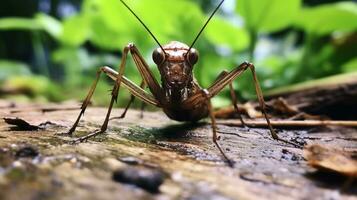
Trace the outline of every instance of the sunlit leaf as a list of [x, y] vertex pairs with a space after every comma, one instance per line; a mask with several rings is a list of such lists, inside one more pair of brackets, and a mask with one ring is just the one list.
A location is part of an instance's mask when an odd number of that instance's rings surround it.
[[103, 1], [93, 0], [85, 0], [83, 6], [83, 15], [85, 15], [89, 22], [89, 26], [91, 30], [91, 32], [89, 36], [89, 40], [99, 47], [106, 49], [114, 49], [121, 50], [127, 43], [131, 42], [128, 37], [130, 37], [131, 33], [131, 28], [126, 25], [126, 22], [131, 19], [126, 16], [125, 13], [126, 11], [120, 1], [110, 0]]
[[212, 104], [214, 108], [219, 108], [223, 107], [230, 106], [232, 103], [230, 99], [225, 97], [221, 95], [217, 95], [217, 96], [214, 97], [216, 98], [212, 98]]
[[104, 23], [102, 18], [92, 18], [91, 23], [91, 30], [90, 41], [97, 46], [105, 49], [112, 50], [121, 50], [125, 47], [123, 46], [127, 44], [132, 40], [128, 40], [128, 37], [126, 37], [121, 33], [114, 29], [110, 27], [105, 23]]
[[74, 46], [78, 46], [84, 43], [87, 39], [90, 32], [88, 19], [84, 16], [80, 15], [76, 15], [66, 19], [63, 23], [63, 33], [61, 37], [61, 41], [64, 43], [68, 45]]
[[333, 4], [329, 4], [308, 8], [304, 8], [301, 12], [297, 18], [296, 23], [297, 26], [303, 28], [305, 31], [319, 35], [329, 34], [336, 31], [346, 31], [344, 32], [353, 31], [357, 31], [357, 4], [353, 2], [340, 2]]
[[221, 57], [221, 56], [216, 54], [216, 53], [205, 51], [205, 53], [200, 55], [199, 66], [198, 64], [195, 68], [195, 72], [200, 81], [200, 84], [205, 87], [209, 87], [216, 79], [219, 74], [224, 70], [230, 71], [235, 67], [232, 63], [232, 56], [231, 58], [225, 57]]
[[42, 29], [43, 29], [48, 33], [54, 38], [58, 40], [62, 33], [62, 31], [63, 31], [61, 22], [54, 18], [48, 15], [41, 13], [40, 13], [35, 16], [35, 19], [40, 26], [41, 24]]
[[4, 18], [0, 19], [0, 30], [41, 30], [42, 28], [42, 27], [36, 20], [32, 19], [25, 18], [7, 17], [9, 18]]
[[255, 31], [264, 32], [272, 32], [277, 31], [291, 25], [299, 10], [301, 5], [301, 0], [237, 0], [237, 10], [240, 15], [244, 18], [246, 26], [251, 30]]
[[177, 40], [186, 43], [190, 43], [194, 38], [205, 21], [205, 17], [198, 5], [191, 1], [185, 0], [178, 1], [172, 0], [168, 0], [164, 1], [160, 0], [143, 0], [141, 4], [138, 4], [139, 15], [143, 16], [144, 20], [153, 31], [159, 35], [161, 41], [167, 43], [171, 40]]
[[[158, 0], [143, 0], [141, 1], [128, 1], [127, 3], [153, 33], [160, 43], [165, 44], [172, 40], [178, 40], [184, 42], [191, 42], [203, 24], [205, 18], [200, 8], [194, 2], [183, 0], [178, 2], [171, 0], [166, 1]], [[118, 48], [122, 49], [124, 45], [130, 42], [134, 42], [139, 46], [147, 49], [157, 45], [150, 35], [140, 23], [120, 1], [112, 0], [103, 1], [93, 0], [86, 0], [84, 6], [84, 13], [91, 18], [91, 26], [92, 30], [91, 39], [94, 43], [107, 48]]]
[[39, 31], [45, 31], [50, 34], [50, 35], [56, 39], [61, 35], [62, 31], [62, 27], [61, 22], [52, 17], [42, 13], [38, 13], [34, 18], [15, 18], [13, 17], [0, 19], [0, 30], [18, 30]]
[[12, 76], [11, 78], [7, 79], [5, 83], [2, 85], [2, 89], [6, 91], [25, 91], [30, 94], [32, 95], [36, 95], [45, 92], [47, 88], [48, 88], [50, 84], [50, 80], [48, 78], [41, 76], [23, 76], [20, 75], [16, 76]]
[[352, 59], [343, 65], [342, 68], [343, 72], [356, 72], [357, 70], [357, 58], [353, 58], [355, 59]]
[[234, 50], [241, 50], [247, 48], [249, 44], [249, 36], [247, 32], [242, 28], [233, 25], [221, 18], [217, 17], [216, 18], [212, 20], [206, 30], [206, 35], [207, 39], [211, 41], [212, 43], [231, 48]]

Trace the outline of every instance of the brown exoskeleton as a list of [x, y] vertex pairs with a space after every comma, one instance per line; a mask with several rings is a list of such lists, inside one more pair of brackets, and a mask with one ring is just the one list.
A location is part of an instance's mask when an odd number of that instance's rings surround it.
[[[252, 73], [258, 99], [272, 136], [274, 139], [295, 145], [295, 144], [279, 138], [273, 129], [265, 110], [265, 104], [255, 71], [253, 63], [244, 62], [230, 72], [222, 72], [214, 83], [209, 88], [205, 89], [199, 86], [192, 73], [194, 65], [197, 63], [199, 56], [198, 52], [193, 46], [208, 23], [225, 0], [222, 0], [211, 15], [191, 45], [190, 47], [180, 42], [174, 41], [162, 46], [151, 32], [141, 20], [123, 0], [120, 0], [139, 21], [156, 41], [159, 46], [153, 53], [152, 57], [160, 72], [162, 81], [161, 86], [157, 81], [150, 70], [148, 65], [143, 58], [134, 44], [127, 45], [124, 49], [121, 63], [119, 69], [119, 73], [108, 67], [102, 67], [98, 70], [96, 78], [91, 88], [82, 105], [80, 114], [68, 133], [70, 136], [74, 132], [80, 119], [88, 105], [95, 89], [101, 73], [103, 72], [116, 81], [112, 91], [112, 96], [105, 120], [100, 130], [74, 140], [80, 142], [102, 133], [106, 131], [110, 116], [113, 104], [116, 102], [121, 84], [129, 90], [132, 95], [131, 99], [122, 116], [124, 116], [135, 96], [146, 103], [162, 108], [168, 117], [174, 120], [194, 122], [210, 116], [212, 122], [213, 136], [213, 141], [223, 156], [231, 166], [233, 163], [226, 155], [218, 143], [217, 130], [215, 119], [210, 99], [219, 93], [225, 86], [229, 85], [233, 104], [238, 112], [237, 101], [232, 85], [232, 81], [246, 70], [250, 69]], [[124, 72], [127, 56], [129, 51], [143, 79], [141, 86], [139, 87], [124, 76]], [[147, 85], [151, 94], [143, 89]], [[240, 119], [244, 125], [242, 116]]]

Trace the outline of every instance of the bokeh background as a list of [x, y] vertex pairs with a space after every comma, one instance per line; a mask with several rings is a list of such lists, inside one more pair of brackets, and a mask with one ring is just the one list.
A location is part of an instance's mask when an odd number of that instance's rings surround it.
[[[123, 47], [130, 42], [135, 43], [159, 79], [158, 72], [151, 58], [151, 53], [157, 45], [147, 32], [118, 0], [2, 0], [0, 7], [0, 98], [9, 99], [16, 101], [47, 102], [58, 102], [71, 99], [80, 100], [84, 98], [95, 76], [95, 72], [100, 66], [107, 65], [117, 69], [120, 62]], [[353, 1], [321, 0], [226, 0], [222, 7], [207, 27], [194, 47], [200, 51], [200, 59], [195, 68], [195, 74], [201, 86], [208, 87], [222, 70], [231, 70], [246, 59], [255, 63], [262, 87], [265, 92], [297, 83], [333, 75], [357, 71], [357, 3]], [[175, 40], [190, 44], [219, 1], [215, 0], [125, 0], [147, 25], [162, 44]], [[233, 82], [241, 100], [254, 99], [254, 86], [249, 72]], [[106, 105], [110, 98], [109, 93], [113, 82], [107, 78], [102, 78], [92, 101], [96, 105]], [[140, 83], [141, 78], [134, 64], [130, 61], [125, 73], [133, 82]], [[216, 106], [229, 105], [228, 90], [213, 100]], [[118, 106], [123, 106], [129, 98], [128, 92], [122, 88]]]

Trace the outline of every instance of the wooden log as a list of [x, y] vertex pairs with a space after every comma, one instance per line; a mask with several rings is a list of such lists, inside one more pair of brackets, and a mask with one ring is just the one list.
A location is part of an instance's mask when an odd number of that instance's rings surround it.
[[288, 104], [293, 106], [302, 111], [313, 114], [318, 114], [327, 115], [333, 118], [344, 119], [357, 119], [357, 72], [355, 73], [351, 73], [333, 76], [330, 77], [285, 87], [270, 91], [266, 93], [266, 98], [273, 100], [281, 96]]
[[[313, 168], [309, 167], [303, 157], [301, 149], [273, 140], [267, 129], [245, 128], [223, 125], [236, 122], [229, 120], [219, 120], [218, 130], [220, 137], [219, 142], [226, 152], [236, 163], [233, 169], [227, 165], [212, 141], [210, 124], [203, 123], [191, 124], [184, 124], [171, 121], [161, 112], [144, 112], [144, 118], [140, 118], [140, 111], [129, 110], [125, 119], [110, 121], [107, 133], [74, 146], [69, 142], [74, 138], [57, 134], [67, 131], [80, 110], [62, 109], [59, 104], [57, 109], [51, 109], [52, 112], [42, 112], [48, 105], [33, 110], [19, 107], [17, 112], [11, 112], [13, 108], [2, 108], [3, 118], [21, 119], [31, 125], [42, 125], [40, 129], [31, 131], [11, 128], [17, 123], [8, 124], [0, 119], [0, 199], [83, 199], [91, 200], [98, 199], [238, 199], [354, 199], [357, 194], [355, 182], [343, 193], [339, 192], [345, 180], [340, 178], [336, 179], [330, 174], [319, 175]], [[279, 136], [290, 141], [302, 141], [308, 143], [328, 144], [348, 152], [357, 152], [356, 145], [357, 138], [356, 129], [341, 127], [328, 129], [280, 130]], [[74, 137], [89, 133], [99, 128], [108, 109], [89, 107]], [[113, 109], [113, 116], [121, 115], [122, 109]]]

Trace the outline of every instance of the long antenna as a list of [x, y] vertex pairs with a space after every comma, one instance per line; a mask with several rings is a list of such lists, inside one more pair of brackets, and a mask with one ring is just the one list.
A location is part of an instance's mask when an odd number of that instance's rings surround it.
[[165, 50], [164, 49], [161, 45], [157, 39], [154, 35], [145, 24], [134, 12], [123, 0], [120, 0], [124, 5], [136, 18], [144, 27], [146, 29], [156, 42], [164, 53], [166, 54]]
[[200, 31], [192, 43], [188, 51], [186, 52], [189, 52], [196, 42], [198, 38], [199, 38], [201, 34], [208, 24], [211, 19], [220, 7], [223, 4], [224, 0], [222, 0], [219, 4], [215, 9], [208, 19], [204, 25], [201, 29]]

